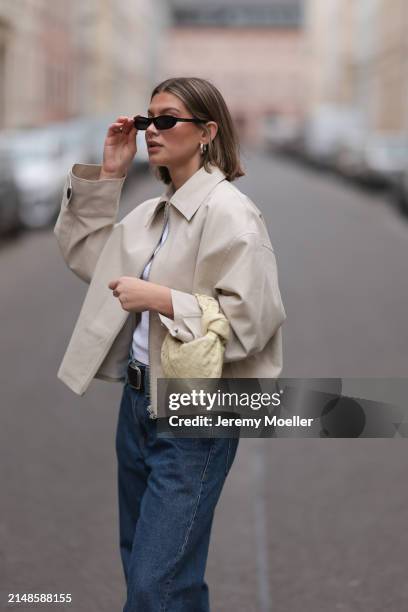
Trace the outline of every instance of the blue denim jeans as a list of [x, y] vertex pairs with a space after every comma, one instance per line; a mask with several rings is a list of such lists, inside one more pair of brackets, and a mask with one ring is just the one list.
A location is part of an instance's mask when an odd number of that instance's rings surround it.
[[118, 488], [120, 551], [127, 588], [127, 597], [123, 612], [210, 612], [209, 590], [204, 578], [214, 511], [237, 450], [239, 438], [197, 438], [157, 437], [157, 420], [150, 418], [147, 409], [149, 402], [148, 394], [132, 388], [126, 378], [121, 399], [116, 436], [116, 451], [118, 462]]

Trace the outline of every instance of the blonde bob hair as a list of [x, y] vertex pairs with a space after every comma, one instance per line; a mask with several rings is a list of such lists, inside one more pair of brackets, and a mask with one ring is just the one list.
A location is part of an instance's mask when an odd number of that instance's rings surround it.
[[[151, 95], [151, 99], [160, 92], [170, 92], [179, 98], [194, 117], [208, 121], [216, 121], [218, 128], [217, 133], [211, 142], [210, 131], [206, 125], [202, 124], [209, 137], [209, 143], [202, 157], [202, 164], [207, 172], [210, 164], [218, 166], [224, 173], [229, 182], [245, 174], [239, 158], [239, 142], [235, 126], [228, 108], [223, 97], [217, 88], [207, 80], [195, 77], [180, 77], [165, 79], [155, 87]], [[157, 178], [167, 184], [171, 183], [171, 176], [166, 166], [157, 166], [154, 171]]]

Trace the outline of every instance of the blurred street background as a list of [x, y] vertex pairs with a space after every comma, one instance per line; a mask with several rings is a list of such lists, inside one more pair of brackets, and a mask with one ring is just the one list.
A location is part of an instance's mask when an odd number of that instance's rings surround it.
[[[223, 93], [239, 131], [245, 176], [235, 182], [263, 211], [276, 253], [282, 297], [288, 317], [284, 325], [284, 377], [328, 377], [407, 378], [408, 366], [408, 5], [405, 0], [166, 0], [70, 0], [0, 0], [0, 180], [1, 386], [0, 609], [54, 609], [50, 604], [7, 604], [8, 593], [71, 593], [74, 601], [54, 608], [79, 612], [120, 612], [125, 590], [119, 555], [114, 436], [122, 386], [95, 380], [83, 398], [75, 395], [55, 377], [88, 287], [66, 268], [52, 230], [60, 207], [64, 180], [73, 163], [101, 163], [106, 127], [119, 115], [146, 114], [153, 86], [169, 76], [199, 76], [211, 80]], [[408, 494], [404, 486], [407, 451], [405, 439], [379, 440], [243, 439], [216, 512], [207, 573], [213, 612], [405, 612], [408, 608], [406, 511]], [[138, 134], [138, 152], [123, 189], [119, 218], [146, 199], [164, 191], [150, 170], [143, 134]]]

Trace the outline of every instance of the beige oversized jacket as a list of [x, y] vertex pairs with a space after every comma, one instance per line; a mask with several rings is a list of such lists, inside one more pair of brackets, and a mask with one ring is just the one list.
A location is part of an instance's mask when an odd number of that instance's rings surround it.
[[157, 378], [164, 377], [160, 360], [161, 345], [168, 330], [175, 337], [185, 342], [201, 336], [201, 310], [193, 293], [207, 294], [217, 299], [230, 324], [230, 337], [226, 346], [222, 376], [234, 378], [277, 378], [282, 370], [282, 325], [286, 318], [278, 283], [276, 259], [262, 214], [253, 202], [228, 180], [218, 167], [212, 166], [210, 174], [202, 167], [175, 192], [171, 184], [162, 195], [145, 201], [138, 205], [118, 223], [117, 218], [120, 196], [125, 178], [99, 180], [100, 165], [74, 164], [67, 177], [60, 211], [54, 230], [62, 255], [69, 268], [89, 286], [70, 340], [56, 376], [77, 394], [83, 395], [93, 378], [123, 382], [134, 329], [140, 318], [140, 313], [125, 311], [108, 286], [110, 281], [121, 276], [140, 276], [158, 243], [168, 214], [169, 228], [167, 239], [154, 257], [149, 274], [149, 281], [170, 287], [174, 312], [174, 320], [151, 310], [149, 316], [149, 356], [151, 380], [151, 410], [157, 415]]

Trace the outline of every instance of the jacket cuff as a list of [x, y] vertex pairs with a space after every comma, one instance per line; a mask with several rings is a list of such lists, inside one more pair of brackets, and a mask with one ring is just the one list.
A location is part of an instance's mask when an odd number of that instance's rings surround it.
[[162, 323], [168, 330], [172, 336], [184, 342], [188, 342], [202, 336], [203, 335], [201, 322], [202, 316], [202, 312], [197, 299], [193, 294], [170, 288], [174, 314], [174, 319], [171, 319], [160, 313], [158, 313]]
[[93, 181], [97, 180], [106, 181], [122, 181], [126, 178], [127, 174], [123, 177], [117, 178], [107, 178], [99, 179], [100, 173], [102, 166], [101, 164], [91, 164], [75, 163], [72, 167], [71, 172], [74, 177], [79, 179], [83, 181]]
[[76, 163], [72, 167], [69, 173], [66, 197], [68, 206], [71, 211], [78, 214], [82, 217], [111, 217], [116, 214], [123, 185], [127, 175], [121, 178], [105, 179], [99, 179], [101, 165], [89, 164], [80, 164]]

